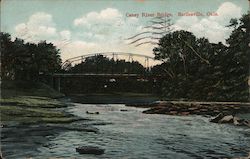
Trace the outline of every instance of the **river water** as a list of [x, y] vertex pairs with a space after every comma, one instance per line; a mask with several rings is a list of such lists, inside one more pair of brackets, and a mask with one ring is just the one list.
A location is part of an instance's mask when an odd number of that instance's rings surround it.
[[[143, 114], [142, 111], [146, 109], [127, 107], [122, 104], [75, 104], [69, 108], [70, 112], [80, 117], [92, 119], [84, 122], [99, 129], [98, 133], [89, 132], [69, 131], [63, 132], [54, 137], [51, 137], [46, 146], [41, 146], [36, 149], [35, 155], [30, 155], [36, 158], [44, 158], [55, 157], [92, 159], [97, 158], [132, 159], [147, 159], [186, 158], [216, 158], [233, 157], [246, 156], [250, 149], [250, 129], [243, 127], [236, 127], [231, 125], [210, 123], [208, 118], [200, 116], [174, 116], [151, 114]], [[105, 149], [105, 154], [99, 156], [91, 155], [81, 155], [74, 151], [77, 146], [91, 146], [99, 147]], [[99, 111], [100, 115], [86, 114], [86, 111], [93, 112]], [[128, 111], [120, 111], [125, 109]]]

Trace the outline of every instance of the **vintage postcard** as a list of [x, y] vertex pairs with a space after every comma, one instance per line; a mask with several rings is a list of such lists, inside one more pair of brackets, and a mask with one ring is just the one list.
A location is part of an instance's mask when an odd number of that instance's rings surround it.
[[1, 65], [0, 124], [0, 159], [53, 159], [57, 158], [74, 159], [93, 159], [98, 158], [107, 159], [179, 159], [250, 158], [250, 152], [250, 0], [244, 0], [81, 0], [0, 0], [0, 41]]

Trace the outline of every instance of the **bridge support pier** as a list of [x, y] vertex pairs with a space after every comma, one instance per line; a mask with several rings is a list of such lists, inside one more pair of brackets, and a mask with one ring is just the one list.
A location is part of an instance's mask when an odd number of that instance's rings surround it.
[[61, 78], [59, 77], [55, 77], [54, 82], [54, 87], [59, 93], [61, 90], [61, 85], [60, 87], [61, 83]]

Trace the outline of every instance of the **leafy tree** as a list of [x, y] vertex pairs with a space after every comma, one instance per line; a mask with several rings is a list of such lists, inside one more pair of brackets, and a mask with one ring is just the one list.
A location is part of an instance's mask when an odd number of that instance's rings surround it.
[[14, 56], [12, 51], [13, 41], [12, 43], [10, 34], [5, 33], [1, 32], [0, 33], [0, 38], [1, 44], [0, 42], [1, 56], [1, 75], [2, 79], [6, 79], [7, 78], [11, 79], [15, 78], [13, 76], [14, 72], [13, 68], [14, 60]]
[[61, 64], [60, 52], [59, 51], [52, 43], [48, 43], [45, 41], [40, 41], [37, 46], [37, 50], [34, 54], [34, 59], [36, 66], [37, 64], [37, 69], [38, 73], [45, 73], [43, 74], [53, 73], [60, 70]]
[[194, 49], [200, 46], [198, 45], [205, 45], [209, 42], [208, 41], [204, 39], [200, 39], [198, 42], [197, 38], [191, 33], [186, 31], [180, 30], [182, 31], [177, 31], [167, 34], [161, 39], [160, 39], [158, 47], [157, 47], [153, 49], [155, 56], [156, 59], [165, 61], [164, 62], [165, 68], [165, 72], [173, 79], [178, 76], [178, 75], [183, 74], [186, 76], [188, 76], [190, 70], [189, 68], [190, 66], [194, 66], [194, 64], [204, 62], [208, 64], [209, 64], [209, 60], [208, 62], [201, 54], [205, 52], [203, 50], [201, 53]]
[[228, 94], [231, 95], [227, 98], [243, 100], [247, 100], [249, 97], [249, 88], [248, 84], [250, 67], [250, 15], [249, 13], [244, 15], [237, 21], [237, 23], [234, 21], [230, 21], [231, 26], [230, 24], [229, 26], [234, 27], [234, 29], [232, 33], [228, 39], [227, 40], [228, 46], [229, 44], [227, 56], [224, 60], [224, 70], [226, 79], [224, 81], [224, 87], [223, 91]]
[[165, 80], [163, 87], [163, 96], [167, 98], [174, 99], [186, 98], [196, 100], [239, 101], [246, 101], [249, 96], [249, 87], [247, 84], [249, 77], [250, 51], [249, 47], [250, 37], [250, 31], [249, 33], [250, 26], [249, 13], [238, 20], [232, 19], [227, 27], [233, 27], [233, 31], [231, 35], [227, 40], [228, 46], [223, 45], [221, 42], [217, 44], [210, 43], [206, 38], [196, 38], [193, 34], [186, 31], [177, 31], [167, 34], [159, 42], [159, 46], [154, 49], [155, 58], [164, 61], [164, 63], [155, 67], [151, 70], [156, 74], [165, 73], [170, 77]]
[[16, 38], [14, 41], [11, 41], [11, 37], [9, 34], [1, 32], [0, 37], [1, 35], [1, 76], [3, 79], [22, 80], [36, 80], [40, 74], [48, 74], [53, 73], [60, 70], [61, 66], [61, 62], [60, 53], [58, 49], [52, 44], [45, 41], [42, 41], [37, 44], [31, 43], [25, 43], [24, 40]]

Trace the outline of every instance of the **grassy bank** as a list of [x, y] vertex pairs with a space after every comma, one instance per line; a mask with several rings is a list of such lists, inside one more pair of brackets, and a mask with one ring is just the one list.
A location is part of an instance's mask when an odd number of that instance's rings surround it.
[[74, 121], [79, 119], [65, 112], [63, 108], [67, 107], [67, 105], [55, 98], [63, 97], [63, 94], [57, 92], [48, 86], [41, 83], [13, 81], [4, 81], [1, 83], [0, 116], [3, 123], [13, 122], [23, 124], [48, 123], [68, 123]]

